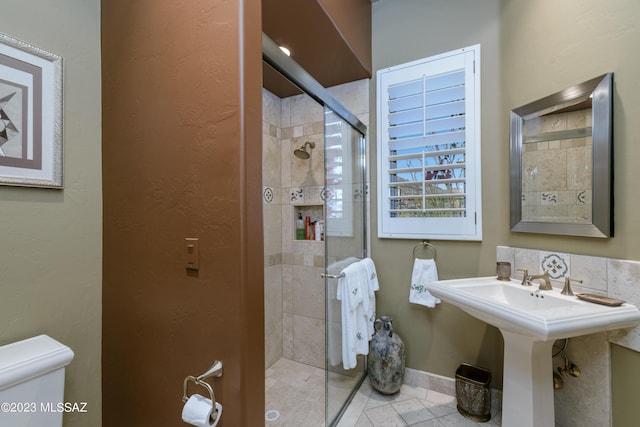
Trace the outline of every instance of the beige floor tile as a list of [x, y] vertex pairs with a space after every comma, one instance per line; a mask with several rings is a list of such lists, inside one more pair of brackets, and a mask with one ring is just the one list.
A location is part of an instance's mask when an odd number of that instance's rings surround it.
[[385, 405], [365, 410], [365, 414], [374, 427], [403, 427], [408, 425], [396, 410], [392, 405]]
[[[415, 386], [403, 385], [399, 393], [391, 395], [384, 395], [372, 389], [369, 381], [365, 379], [339, 422], [338, 427], [456, 427], [501, 426], [501, 413], [494, 414], [493, 418], [487, 423], [476, 423], [460, 415], [456, 410], [456, 397]], [[325, 405], [325, 370], [283, 358], [276, 362], [265, 372], [266, 408], [280, 411], [279, 419], [272, 421], [265, 421], [265, 427], [324, 427]], [[333, 388], [329, 392], [330, 396], [346, 393], [350, 389], [353, 378], [332, 377]]]
[[435, 418], [434, 414], [429, 411], [419, 400], [414, 398], [398, 402], [392, 405], [408, 425], [412, 425], [417, 423]]

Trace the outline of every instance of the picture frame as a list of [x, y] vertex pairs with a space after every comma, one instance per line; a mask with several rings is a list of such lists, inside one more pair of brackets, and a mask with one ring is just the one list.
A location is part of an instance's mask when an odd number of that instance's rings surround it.
[[0, 185], [36, 187], [59, 189], [63, 189], [63, 70], [62, 57], [0, 32]]

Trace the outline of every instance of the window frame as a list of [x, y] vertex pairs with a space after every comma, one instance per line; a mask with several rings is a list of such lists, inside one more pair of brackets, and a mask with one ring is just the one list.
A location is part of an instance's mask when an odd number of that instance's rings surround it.
[[[378, 70], [376, 90], [377, 110], [377, 138], [378, 238], [453, 240], [482, 240], [481, 156], [480, 63], [480, 45], [478, 44]], [[465, 70], [465, 199], [466, 216], [462, 217], [391, 217], [389, 200], [390, 195], [389, 164], [390, 151], [388, 94], [386, 89], [402, 82], [409, 82], [419, 75], [430, 77], [441, 75], [461, 69]], [[460, 63], [464, 63], [464, 68], [460, 68]]]

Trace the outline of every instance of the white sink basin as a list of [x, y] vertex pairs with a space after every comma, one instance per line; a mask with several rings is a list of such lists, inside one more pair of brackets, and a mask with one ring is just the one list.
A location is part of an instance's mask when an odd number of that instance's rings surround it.
[[574, 296], [564, 296], [556, 288], [552, 291], [539, 291], [536, 283], [532, 286], [522, 286], [519, 281], [500, 281], [493, 277], [483, 277], [440, 281], [432, 283], [429, 287], [430, 292], [444, 301], [456, 306], [473, 316], [502, 330], [529, 336], [541, 341], [546, 341], [635, 326], [640, 323], [640, 312], [634, 305], [626, 304], [616, 307], [601, 305], [581, 300]]
[[553, 369], [551, 351], [554, 340], [605, 331], [636, 326], [640, 323], [640, 312], [634, 305], [628, 304], [612, 307], [579, 300], [576, 296], [564, 296], [556, 289], [549, 291], [539, 291], [536, 283], [532, 286], [523, 286], [517, 281], [500, 281], [493, 277], [436, 281], [428, 286], [430, 293], [447, 303], [454, 305], [471, 315], [500, 329], [504, 339], [504, 356], [502, 426], [535, 427], [555, 427], [552, 373]]

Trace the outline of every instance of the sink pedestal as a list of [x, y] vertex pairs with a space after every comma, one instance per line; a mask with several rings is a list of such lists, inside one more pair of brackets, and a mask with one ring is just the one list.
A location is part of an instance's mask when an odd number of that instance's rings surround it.
[[554, 427], [554, 395], [553, 382], [552, 347], [555, 340], [540, 342], [531, 337], [506, 331], [500, 329], [504, 339], [504, 359], [502, 421], [502, 426], [535, 427]]

